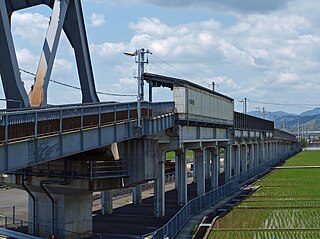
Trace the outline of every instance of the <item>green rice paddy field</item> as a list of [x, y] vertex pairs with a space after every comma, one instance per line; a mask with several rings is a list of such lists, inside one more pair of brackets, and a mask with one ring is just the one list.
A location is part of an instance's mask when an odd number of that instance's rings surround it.
[[[320, 168], [302, 168], [297, 169], [278, 169], [255, 184], [261, 187], [248, 198], [223, 217], [218, 220], [211, 232], [209, 238], [230, 239], [254, 238], [255, 239], [279, 239], [283, 238], [288, 239], [305, 239], [320, 238]], [[285, 161], [284, 166], [320, 166], [320, 151], [305, 151]]]

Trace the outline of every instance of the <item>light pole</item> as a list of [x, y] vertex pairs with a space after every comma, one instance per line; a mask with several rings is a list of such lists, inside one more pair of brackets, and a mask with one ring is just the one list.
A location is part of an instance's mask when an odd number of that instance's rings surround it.
[[266, 114], [266, 110], [264, 106], [262, 109], [264, 109], [262, 111], [263, 119], [265, 119]]
[[145, 64], [148, 64], [148, 58], [146, 62], [145, 59], [145, 54], [152, 54], [149, 50], [145, 50], [144, 48], [139, 49], [141, 50], [137, 50], [134, 52], [124, 52], [125, 55], [133, 57], [134, 55], [135, 59], [135, 63], [139, 64], [138, 65], [138, 77], [137, 75], [138, 82], [138, 86], [137, 103], [138, 126], [138, 128], [141, 128], [141, 101], [145, 100], [144, 99], [144, 83], [142, 79], [142, 75], [144, 72], [145, 67], [144, 69]]

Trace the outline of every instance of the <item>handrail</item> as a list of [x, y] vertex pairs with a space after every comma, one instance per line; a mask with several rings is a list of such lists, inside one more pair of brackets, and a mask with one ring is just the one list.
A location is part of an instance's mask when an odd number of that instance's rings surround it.
[[[152, 236], [151, 237], [157, 236], [158, 233], [163, 234], [160, 236], [164, 237], [169, 236], [169, 238], [173, 238], [177, 233], [190, 218], [197, 213], [208, 207], [214, 203], [220, 200], [229, 195], [238, 189], [238, 180], [234, 180], [206, 193], [191, 200], [176, 213], [165, 225], [153, 232], [142, 235], [142, 239]], [[180, 224], [182, 225], [177, 226], [176, 219], [180, 219]], [[183, 218], [180, 218], [181, 214]]]
[[[69, 105], [65, 106], [51, 107], [42, 108], [36, 107], [38, 108], [27, 108], [22, 110], [12, 111], [6, 111], [0, 112], [0, 116], [11, 115], [15, 115], [28, 114], [36, 112], [44, 112], [61, 111], [82, 109], [86, 109], [104, 107], [108, 107], [112, 108], [115, 106], [113, 105], [120, 106], [132, 105], [136, 106], [137, 104], [138, 103], [134, 102], [114, 103], [102, 102], [101, 103], [86, 105], [88, 104], [78, 105], [73, 105], [69, 106]], [[172, 106], [175, 103], [170, 101], [171, 102], [141, 102], [141, 107], [144, 108], [149, 108], [149, 106], [166, 105]], [[137, 108], [132, 108], [135, 109]]]
[[[165, 225], [158, 229], [152, 232], [142, 235], [141, 239], [150, 238], [158, 238], [160, 235], [162, 239], [167, 236], [170, 238], [174, 238], [174, 237], [189, 219], [194, 215], [218, 201], [219, 201], [236, 191], [239, 187], [239, 181], [243, 182], [249, 179], [253, 176], [267, 169], [276, 164], [280, 163], [287, 158], [283, 155], [279, 155], [279, 158], [272, 160], [268, 160], [257, 166], [232, 177], [230, 182], [219, 187], [206, 193], [191, 200], [176, 213]], [[177, 219], [180, 219], [180, 225], [177, 227]], [[200, 205], [197, 209], [197, 203], [200, 203]], [[179, 216], [182, 215], [182, 218]], [[194, 209], [194, 211], [191, 210]]]
[[[134, 110], [137, 110], [137, 102], [130, 102], [128, 103], [116, 103], [112, 104], [108, 103], [95, 105], [87, 105], [72, 107], [66, 107], [42, 109], [34, 109], [21, 111], [0, 113], [0, 142], [8, 143], [8, 142], [32, 137], [36, 138], [39, 136], [54, 134], [61, 134], [69, 131], [80, 130], [91, 127], [100, 127], [103, 125], [109, 125], [121, 122], [133, 122], [137, 120], [137, 115]], [[174, 102], [142, 102], [142, 119], [153, 119], [174, 114]]]

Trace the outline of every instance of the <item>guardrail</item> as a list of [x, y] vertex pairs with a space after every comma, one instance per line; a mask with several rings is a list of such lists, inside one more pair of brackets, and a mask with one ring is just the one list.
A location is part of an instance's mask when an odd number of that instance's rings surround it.
[[[18, 232], [23, 233], [23, 237], [19, 237], [22, 238], [38, 238], [32, 236], [28, 233], [29, 227], [33, 227], [35, 225], [31, 222], [30, 222], [11, 217], [0, 215], [0, 228], [9, 229]], [[41, 238], [49, 239], [56, 238], [60, 238], [56, 235], [52, 235], [52, 231], [51, 222], [40, 221], [36, 226], [37, 230], [40, 230], [44, 232], [44, 235], [41, 235]], [[58, 229], [58, 233], [64, 233], [75, 239], [86, 238], [90, 238], [92, 235], [92, 233], [78, 233], [71, 231]], [[59, 225], [57, 225], [58, 227], [59, 229]]]
[[69, 169], [65, 169], [61, 163], [54, 164], [54, 162], [45, 164], [43, 166], [33, 167], [24, 168], [19, 170], [14, 171], [14, 175], [22, 175], [41, 176], [58, 177], [63, 178], [86, 179], [99, 179], [120, 178], [124, 178], [129, 176], [128, 167], [128, 160], [103, 160], [99, 161], [93, 160], [84, 162], [82, 165], [73, 165]]
[[[123, 122], [133, 121], [137, 119], [137, 102], [130, 102], [128, 103], [101, 103], [86, 105], [74, 105], [62, 107], [37, 108], [14, 111], [0, 112], [0, 143], [6, 143], [18, 140], [30, 138], [35, 138], [52, 134], [60, 134], [71, 131], [81, 130], [92, 127], [100, 127], [106, 125], [117, 124]], [[141, 102], [142, 114], [142, 119], [153, 119], [168, 114], [174, 114], [174, 102], [162, 102], [158, 103], [146, 102]]]
[[219, 201], [233, 193], [239, 189], [239, 181], [243, 182], [264, 171], [274, 165], [278, 164], [283, 161], [287, 159], [287, 154], [279, 155], [279, 158], [272, 160], [266, 161], [260, 165], [243, 172], [230, 178], [230, 182], [221, 186], [216, 189], [212, 190], [201, 196], [195, 198], [191, 200], [181, 209], [178, 212], [169, 222], [159, 229], [151, 233], [144, 234], [141, 238], [143, 239], [150, 238], [174, 238], [187, 221], [194, 215], [213, 204]]
[[252, 130], [269, 131], [273, 131], [274, 129], [274, 122], [269, 120], [263, 119], [245, 114], [237, 112], [234, 112], [234, 125], [235, 129], [247, 129]]
[[168, 223], [156, 231], [151, 233], [146, 234], [141, 237], [142, 239], [149, 238], [163, 238], [167, 237], [169, 238], [173, 238], [190, 218], [197, 213], [202, 210], [217, 202], [231, 194], [237, 190], [238, 190], [238, 180], [234, 180], [230, 182], [221, 186], [216, 189], [212, 190], [201, 196], [195, 198], [191, 200], [181, 209], [178, 212]]

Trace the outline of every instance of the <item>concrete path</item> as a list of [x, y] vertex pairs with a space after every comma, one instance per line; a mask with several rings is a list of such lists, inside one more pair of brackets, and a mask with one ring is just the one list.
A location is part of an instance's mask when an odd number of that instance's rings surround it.
[[280, 166], [278, 167], [274, 167], [274, 169], [300, 169], [315, 168], [320, 168], [320, 166]]

